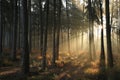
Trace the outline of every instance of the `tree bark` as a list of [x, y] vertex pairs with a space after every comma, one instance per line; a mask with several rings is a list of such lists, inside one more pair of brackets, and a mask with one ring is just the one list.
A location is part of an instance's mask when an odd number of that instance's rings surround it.
[[45, 7], [46, 15], [46, 21], [44, 33], [44, 40], [43, 49], [42, 58], [43, 56], [42, 61], [42, 70], [45, 70], [46, 66], [46, 57], [47, 47], [47, 43], [48, 29], [48, 24], [49, 10], [49, 0], [47, 0], [46, 3]]
[[17, 13], [17, 0], [13, 0], [13, 34], [12, 38], [13, 36], [12, 40], [13, 38], [12, 45], [13, 43], [12, 48], [12, 56], [11, 56], [13, 61], [17, 60], [16, 59], [16, 49], [17, 35], [17, 16], [18, 18]]
[[21, 30], [20, 25], [20, 0], [18, 0], [18, 5], [19, 3], [18, 8], [18, 44], [17, 42], [18, 46], [18, 48], [19, 50], [21, 45], [20, 44], [21, 39], [20, 41], [21, 37], [20, 39], [20, 28]]
[[102, 0], [99, 0], [100, 8], [101, 23], [102, 28], [101, 31], [101, 50], [100, 59], [100, 63], [101, 71], [104, 72], [105, 64], [105, 58], [104, 45], [104, 38], [103, 25], [103, 15], [102, 4]]
[[106, 16], [106, 30], [107, 44], [107, 66], [111, 68], [113, 67], [113, 56], [112, 52], [111, 39], [111, 32], [110, 19], [109, 6], [109, 0], [105, 0], [105, 4]]
[[59, 0], [59, 6], [58, 10], [59, 8], [58, 13], [58, 23], [57, 30], [57, 34], [56, 47], [57, 47], [56, 52], [56, 60], [60, 59], [59, 58], [59, 47], [60, 39], [60, 35], [61, 23], [61, 7], [62, 3], [61, 0]]
[[22, 33], [22, 58], [21, 56], [22, 60], [22, 71], [24, 74], [28, 74], [29, 72], [29, 54], [28, 41], [28, 17], [27, 4], [27, 0], [21, 0], [21, 19]]
[[29, 50], [31, 53], [32, 46], [32, 42], [31, 44], [32, 40], [31, 42], [32, 38], [32, 30], [31, 17], [31, 0], [29, 0], [28, 3], [28, 20], [29, 32]]
[[42, 55], [43, 51], [43, 20], [42, 22], [43, 17], [41, 16], [43, 16], [42, 5], [41, 0], [39, 2], [40, 7], [39, 5], [40, 9], [40, 22], [41, 26], [40, 30], [41, 28], [40, 33], [40, 55]]
[[92, 21], [93, 23], [92, 18], [92, 11], [91, 13], [92, 9], [91, 4], [91, 0], [88, 0], [88, 4], [89, 16], [89, 50], [90, 54], [89, 52], [90, 58], [88, 59], [93, 60], [92, 51], [92, 38], [93, 34], [92, 29]]
[[3, 31], [2, 33], [3, 29], [3, 23], [2, 18], [3, 14], [2, 9], [2, 0], [0, 0], [0, 63], [3, 63], [1, 62], [2, 60], [2, 39]]
[[56, 58], [56, 0], [54, 0], [54, 12], [53, 10], [54, 14], [54, 19], [53, 32], [53, 49], [52, 62], [53, 67], [55, 67], [56, 63], [55, 64]]
[[68, 0], [66, 0], [66, 10], [67, 20], [67, 24], [68, 30], [67, 31], [67, 35], [68, 47], [68, 52], [70, 55], [70, 27], [69, 23], [70, 23], [69, 13], [68, 6], [69, 8], [68, 4]]

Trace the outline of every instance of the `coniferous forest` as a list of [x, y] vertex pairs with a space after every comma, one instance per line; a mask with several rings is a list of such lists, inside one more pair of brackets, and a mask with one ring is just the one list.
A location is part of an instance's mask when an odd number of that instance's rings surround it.
[[0, 0], [0, 80], [120, 80], [120, 0]]

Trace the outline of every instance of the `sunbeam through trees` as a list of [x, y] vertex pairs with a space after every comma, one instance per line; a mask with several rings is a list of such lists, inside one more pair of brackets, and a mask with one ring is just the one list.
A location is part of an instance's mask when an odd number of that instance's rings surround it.
[[0, 0], [0, 80], [120, 80], [120, 53], [119, 55], [120, 49], [120, 0]]

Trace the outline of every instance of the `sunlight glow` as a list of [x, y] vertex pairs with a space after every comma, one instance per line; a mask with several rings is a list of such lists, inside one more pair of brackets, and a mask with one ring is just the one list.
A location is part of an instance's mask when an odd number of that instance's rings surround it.
[[99, 73], [99, 69], [97, 68], [89, 68], [84, 71], [84, 72], [88, 74], [94, 74]]
[[66, 9], [66, 0], [62, 0], [63, 5]]
[[99, 61], [94, 61], [96, 62], [92, 61], [91, 63], [91, 67], [90, 67], [86, 69], [85, 70], [84, 72], [88, 74], [94, 74], [99, 73], [99, 67], [98, 69], [99, 65], [99, 63], [98, 65]]
[[80, 4], [83, 4], [83, 0], [80, 0]]
[[42, 3], [42, 7], [44, 8], [46, 2], [44, 0]]
[[84, 3], [83, 5], [84, 1], [82, 0], [71, 0], [74, 2], [72, 2], [76, 7], [78, 9], [82, 11], [83, 9], [83, 7]]

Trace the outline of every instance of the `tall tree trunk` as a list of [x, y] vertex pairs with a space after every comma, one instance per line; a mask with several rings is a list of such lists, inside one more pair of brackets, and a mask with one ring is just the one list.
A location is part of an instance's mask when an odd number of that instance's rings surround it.
[[20, 0], [18, 0], [18, 5], [19, 3], [18, 8], [18, 49], [20, 49], [20, 40], [21, 42], [20, 38], [21, 40], [20, 35]]
[[111, 0], [112, 3], [111, 7], [112, 5], [111, 10], [111, 19], [110, 23], [112, 26], [113, 21], [113, 17], [114, 13], [113, 15], [114, 6], [114, 2], [115, 1]]
[[28, 21], [29, 33], [29, 50], [31, 53], [32, 46], [32, 42], [31, 44], [32, 40], [31, 42], [32, 38], [32, 30], [31, 17], [31, 0], [29, 0], [28, 3]]
[[49, 10], [49, 0], [47, 0], [46, 3], [45, 7], [46, 15], [46, 21], [44, 33], [44, 38], [43, 51], [42, 58], [43, 56], [42, 61], [42, 69], [45, 70], [46, 66], [46, 57], [47, 47], [47, 43], [48, 29], [48, 24]]
[[27, 4], [27, 0], [21, 0], [21, 19], [22, 33], [22, 71], [24, 74], [28, 74], [29, 72], [29, 54], [28, 41], [28, 17]]
[[[83, 41], [84, 37], [84, 32], [82, 30], [81, 35], [81, 48], [80, 46], [81, 50], [84, 48], [83, 42], [85, 41]], [[85, 10], [85, 4], [83, 4], [83, 17], [85, 18], [84, 12]], [[85, 22], [82, 23], [85, 24]], [[85, 2], [84, 0], [82, 1]]]
[[60, 35], [61, 23], [61, 7], [62, 3], [61, 0], [59, 0], [59, 8], [58, 12], [59, 10], [58, 15], [58, 24], [59, 22], [57, 29], [57, 34], [56, 47], [57, 47], [56, 52], [56, 58], [58, 61], [59, 57], [59, 47], [60, 39]]
[[[11, 14], [9, 15], [11, 15], [10, 19], [11, 17], [10, 26], [10, 37], [9, 46], [11, 51], [12, 49], [12, 48], [13, 42], [12, 44], [13, 38], [13, 18], [14, 12], [13, 14], [14, 10], [14, 5], [13, 7], [14, 3], [13, 0], [10, 0], [10, 2]], [[12, 58], [12, 55], [11, 56]]]
[[13, 38], [12, 44], [13, 42], [12, 49], [12, 56], [11, 56], [13, 61], [17, 60], [16, 59], [16, 49], [17, 35], [17, 16], [18, 18], [17, 13], [17, 0], [13, 0], [13, 34], [12, 38], [13, 36], [12, 40]]
[[92, 43], [91, 45], [92, 39], [92, 34], [93, 36], [92, 31], [92, 27], [91, 29], [92, 25], [92, 11], [91, 13], [92, 9], [91, 4], [91, 0], [88, 0], [88, 4], [89, 16], [89, 50], [90, 54], [89, 52], [90, 56], [90, 60], [93, 60], [92, 53], [92, 45], [91, 47]]
[[68, 4], [68, 0], [66, 0], [66, 9], [67, 21], [67, 26], [68, 28], [67, 35], [68, 47], [68, 52], [70, 55], [70, 27], [69, 22], [70, 24], [69, 12], [68, 8], [69, 8]]
[[0, 63], [2, 63], [2, 35], [3, 31], [2, 33], [3, 29], [3, 20], [2, 22], [3, 18], [3, 14], [2, 7], [2, 1], [4, 0], [0, 0]]
[[40, 53], [42, 56], [43, 50], [43, 20], [42, 22], [43, 16], [42, 18], [43, 14], [42, 9], [42, 5], [41, 0], [40, 1], [39, 3], [40, 7], [40, 20], [41, 28], [40, 33], [41, 31], [40, 35], [41, 33], [40, 38]]
[[111, 39], [111, 32], [110, 19], [109, 6], [109, 0], [105, 0], [105, 4], [106, 16], [106, 30], [107, 44], [107, 66], [111, 68], [113, 67], [113, 56], [112, 52]]
[[101, 48], [100, 61], [100, 72], [102, 77], [101, 78], [102, 80], [106, 80], [105, 69], [105, 57], [104, 44], [104, 37], [103, 24], [103, 11], [102, 6], [103, 0], [99, 0], [100, 9], [100, 13], [101, 23], [102, 28], [101, 29]]
[[101, 68], [105, 68], [105, 58], [104, 45], [104, 38], [103, 25], [103, 15], [102, 4], [102, 0], [99, 0], [100, 7], [100, 11], [101, 21], [102, 30], [101, 28], [101, 48], [100, 61], [101, 63], [100, 64]]
[[52, 62], [53, 68], [55, 66], [56, 54], [56, 0], [54, 0], [54, 19], [53, 32], [53, 51]]
[[[6, 25], [5, 20], [5, 16], [3, 16], [3, 24], [2, 22], [3, 26], [3, 34], [2, 38], [3, 36], [2, 44], [3, 50], [5, 47], [5, 26], [6, 28], [5, 23]], [[3, 7], [3, 13], [5, 12], [5, 6], [4, 8], [5, 4]], [[4, 4], [4, 3], [3, 2], [3, 4]], [[4, 15], [5, 14], [3, 14], [3, 15]]]

